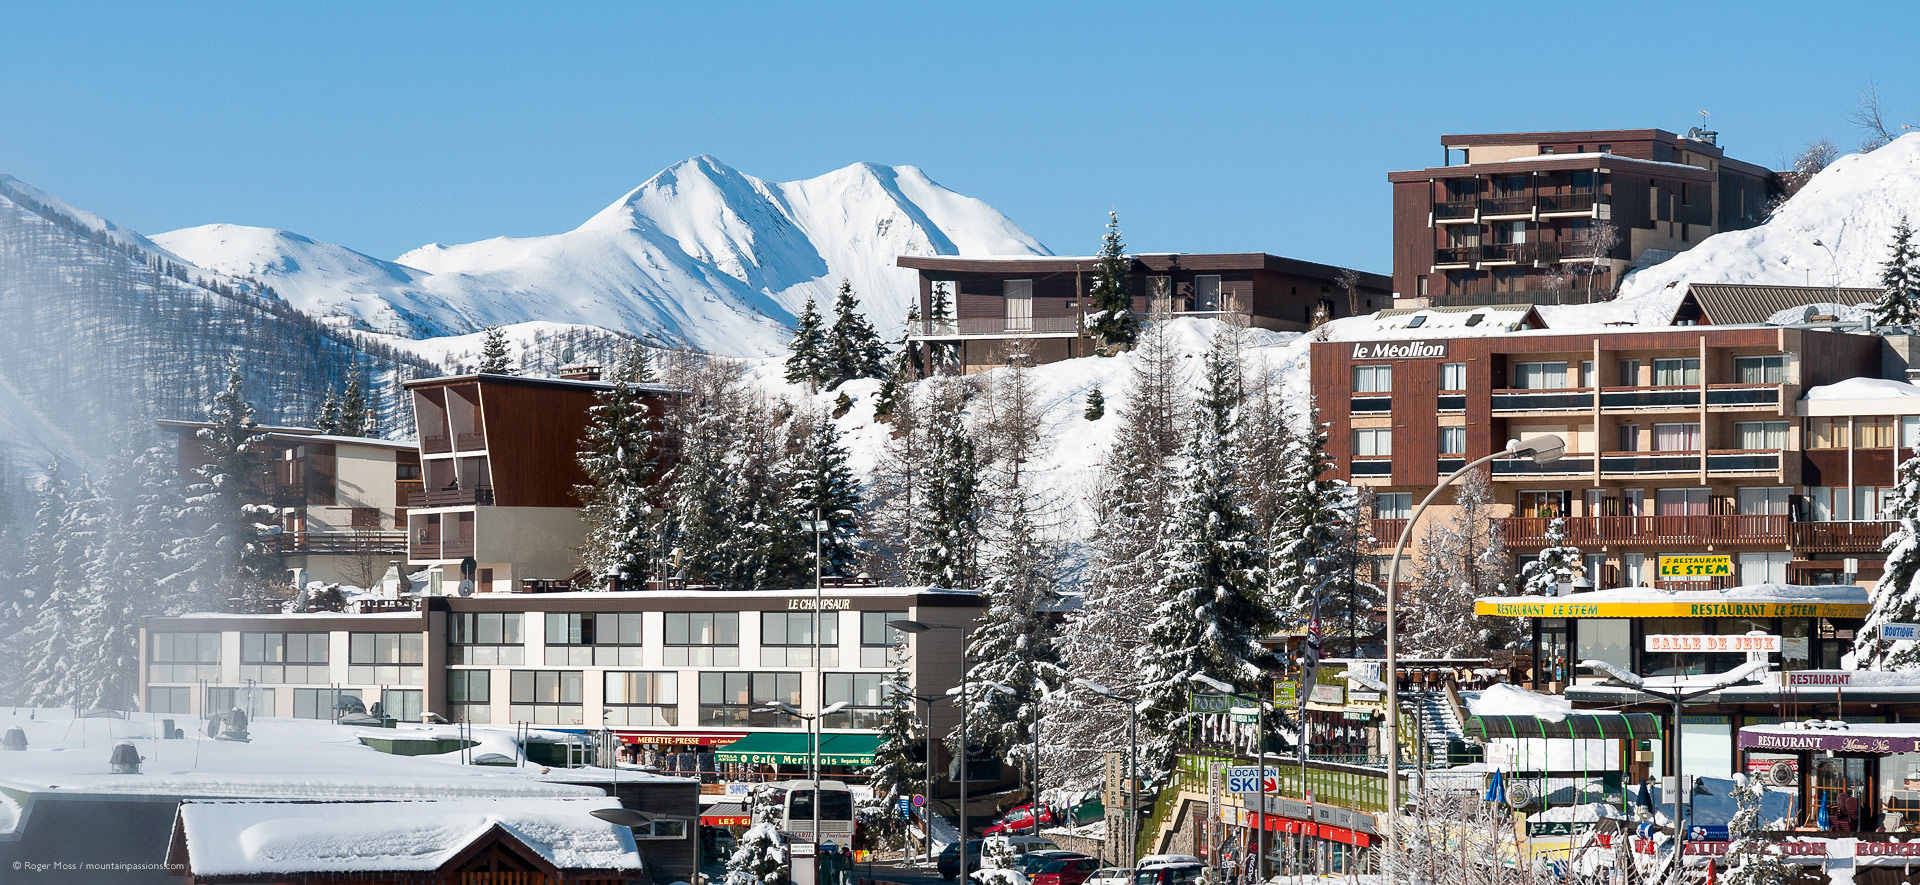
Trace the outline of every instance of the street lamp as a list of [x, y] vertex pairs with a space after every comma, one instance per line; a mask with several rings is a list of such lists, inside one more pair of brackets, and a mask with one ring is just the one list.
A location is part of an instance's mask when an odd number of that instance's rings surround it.
[[1127, 791], [1126, 825], [1128, 868], [1137, 866], [1137, 841], [1136, 826], [1137, 798], [1135, 794], [1135, 779], [1137, 775], [1137, 727], [1139, 698], [1124, 696], [1094, 681], [1083, 678], [1073, 678], [1071, 682], [1098, 695], [1126, 705], [1130, 716], [1128, 729], [1129, 757], [1126, 781]]
[[1837, 259], [1837, 251], [1820, 239], [1813, 239], [1811, 243], [1826, 250], [1830, 257], [1831, 268], [1830, 283], [1830, 299], [1837, 304], [1839, 299], [1838, 294], [1839, 267]]
[[1388, 801], [1387, 828], [1389, 841], [1395, 837], [1401, 808], [1398, 735], [1397, 620], [1398, 580], [1400, 561], [1420, 517], [1441, 491], [1473, 469], [1502, 457], [1530, 458], [1537, 466], [1557, 462], [1565, 453], [1565, 441], [1557, 435], [1543, 435], [1522, 441], [1511, 441], [1501, 450], [1468, 463], [1448, 476], [1431, 490], [1410, 514], [1389, 560], [1388, 586], [1386, 592], [1386, 697], [1385, 724], [1387, 732]]
[[[892, 628], [917, 635], [936, 630], [955, 630], [961, 632], [961, 681], [957, 703], [961, 711], [961, 738], [959, 766], [958, 847], [958, 881], [967, 882], [966, 846], [968, 839], [968, 771], [970, 739], [969, 734], [969, 673], [970, 667], [969, 630], [966, 625], [935, 625], [911, 619], [890, 619], [885, 623]], [[927, 824], [929, 845], [931, 840], [931, 810]], [[931, 767], [932, 758], [926, 762]]]
[[[782, 712], [807, 722], [810, 745], [810, 783], [813, 818], [810, 840], [813, 846], [814, 885], [819, 884], [819, 854], [821, 819], [821, 807], [823, 803], [823, 795], [820, 771], [820, 732], [825, 717], [849, 707], [849, 703], [845, 701], [837, 702], [820, 710], [818, 714], [811, 716], [802, 713], [792, 705], [778, 701], [772, 701], [767, 706], [755, 708], [753, 712]], [[792, 827], [792, 821], [786, 821], [788, 827]]]

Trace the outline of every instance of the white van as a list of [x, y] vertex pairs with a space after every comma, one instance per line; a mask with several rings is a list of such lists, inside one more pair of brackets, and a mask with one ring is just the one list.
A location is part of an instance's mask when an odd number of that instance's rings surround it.
[[1058, 850], [1059, 846], [1048, 838], [1029, 835], [997, 835], [984, 838], [980, 866], [985, 869], [1004, 869], [1029, 852], [1044, 850]]

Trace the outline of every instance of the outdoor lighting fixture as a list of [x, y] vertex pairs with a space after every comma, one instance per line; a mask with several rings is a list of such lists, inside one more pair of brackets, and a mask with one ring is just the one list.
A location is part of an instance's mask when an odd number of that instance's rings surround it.
[[1189, 681], [1202, 685], [1217, 692], [1230, 695], [1235, 693], [1234, 687], [1223, 682], [1200, 673], [1195, 673], [1188, 677]]
[[592, 816], [616, 825], [631, 828], [646, 826], [654, 820], [654, 815], [621, 807], [596, 809], [589, 812]]

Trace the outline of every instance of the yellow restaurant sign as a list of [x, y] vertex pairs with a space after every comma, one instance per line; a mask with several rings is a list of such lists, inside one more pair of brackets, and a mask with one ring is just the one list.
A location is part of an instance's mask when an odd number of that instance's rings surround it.
[[1872, 608], [1868, 603], [1816, 602], [1696, 602], [1674, 601], [1544, 601], [1537, 599], [1517, 598], [1512, 600], [1496, 599], [1480, 599], [1475, 602], [1475, 614], [1510, 617], [1555, 618], [1788, 618], [1809, 617], [1864, 618]]
[[1663, 555], [1658, 558], [1658, 574], [1661, 579], [1701, 579], [1732, 576], [1732, 563], [1730, 555]]

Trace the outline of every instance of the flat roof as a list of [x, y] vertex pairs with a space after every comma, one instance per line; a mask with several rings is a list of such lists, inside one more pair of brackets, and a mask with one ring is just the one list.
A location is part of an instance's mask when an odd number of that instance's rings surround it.
[[[1184, 270], [1262, 270], [1306, 276], [1332, 281], [1346, 268], [1264, 253], [1132, 253], [1127, 258], [1149, 271]], [[924, 256], [904, 255], [896, 257], [896, 265], [923, 271], [1001, 273], [1017, 268], [1019, 272], [1052, 273], [1090, 272], [1098, 266], [1098, 256]], [[1354, 269], [1364, 287], [1389, 290], [1392, 282], [1388, 276]]]
[[1389, 182], [1406, 182], [1485, 175], [1539, 171], [1580, 171], [1617, 168], [1629, 169], [1706, 182], [1715, 181], [1715, 175], [1711, 170], [1688, 164], [1632, 158], [1611, 154], [1544, 154], [1497, 161], [1388, 172]]

